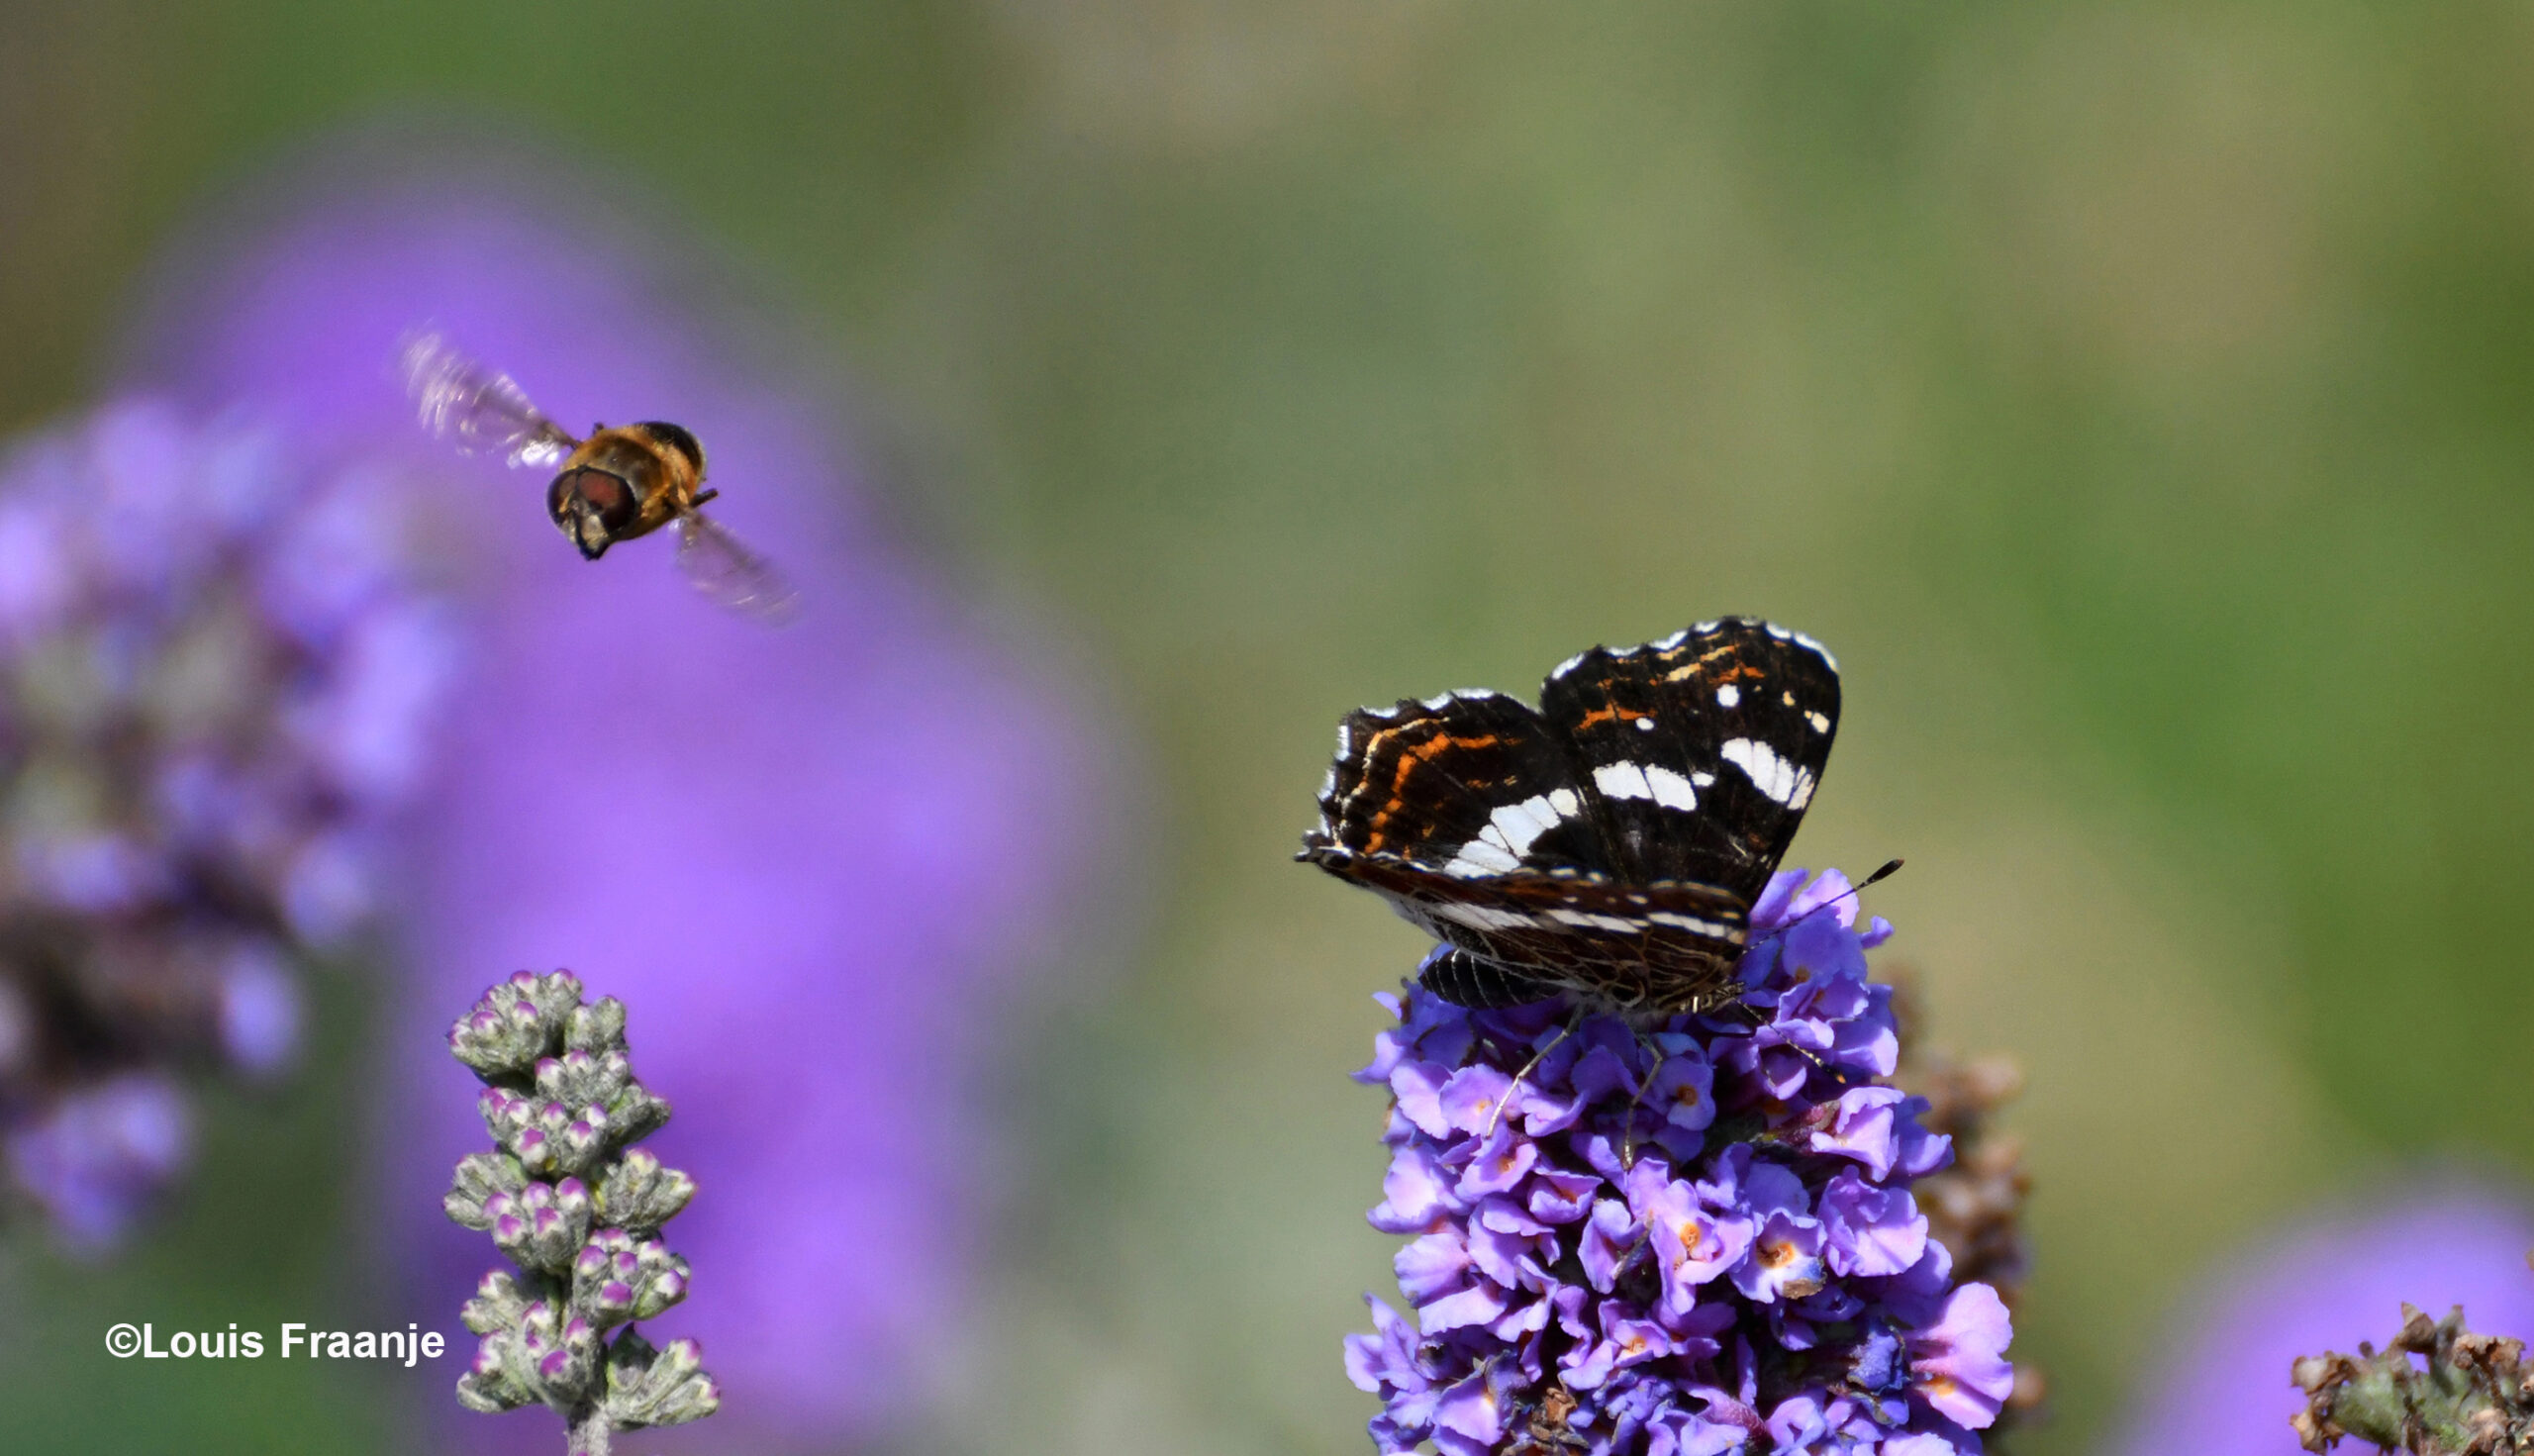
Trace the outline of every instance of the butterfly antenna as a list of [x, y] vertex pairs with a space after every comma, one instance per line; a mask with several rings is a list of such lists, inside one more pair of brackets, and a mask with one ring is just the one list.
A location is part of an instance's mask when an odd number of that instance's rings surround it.
[[1895, 858], [1888, 861], [1863, 880], [1851, 885], [1849, 889], [1822, 902], [1791, 921], [1786, 922], [1772, 928], [1763, 938], [1763, 942], [1781, 937], [1796, 926], [1842, 902], [1858, 896], [1863, 891], [1895, 875], [1904, 865], [1904, 859]]
[[[1905, 863], [1900, 857], [1886, 862], [1867, 877], [1796, 918], [1775, 927], [1764, 936], [1762, 943], [1780, 938], [1797, 925], [1827, 910], [1896, 874]], [[1845, 1075], [1831, 1068], [1815, 1053], [1798, 1043], [1785, 1043], [1813, 1064], [1816, 1069], [1843, 1081]], [[1728, 1004], [1735, 1010], [1750, 1018], [1754, 1032], [1769, 1023], [1750, 1005], [1736, 996]]]

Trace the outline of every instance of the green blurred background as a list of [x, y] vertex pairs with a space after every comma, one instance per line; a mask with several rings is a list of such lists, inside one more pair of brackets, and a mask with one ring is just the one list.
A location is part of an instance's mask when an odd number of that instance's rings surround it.
[[[461, 119], [659, 202], [670, 235], [700, 239], [854, 369], [952, 572], [1042, 606], [1140, 732], [1157, 837], [1145, 947], [1030, 1048], [1008, 1093], [1021, 1144], [993, 1290], [945, 1412], [911, 1423], [901, 1450], [1357, 1453], [1369, 1408], [1336, 1362], [1389, 1254], [1360, 1213], [1378, 1195], [1377, 1095], [1347, 1082], [1419, 939], [1379, 906], [1289, 863], [1338, 713], [1357, 703], [1479, 683], [1521, 689], [1583, 643], [1644, 639], [1720, 611], [1766, 612], [1827, 640], [1848, 674], [1842, 747], [1794, 861], [1910, 867], [1872, 901], [1902, 927], [1888, 956], [1922, 969], [1941, 1040], [2024, 1058], [2037, 1263], [2015, 1350], [2049, 1370], [2058, 1418], [2019, 1451], [2084, 1452], [2112, 1429], [2177, 1302], [2276, 1218], [2441, 1158], [2505, 1171], [2528, 1163], [2534, 998], [2512, 928], [2534, 871], [2526, 631], [2534, 611], [2534, 11], [2522, 5], [1550, 5], [1393, 0], [876, 6], [89, 4], [9, 11], [0, 81], [0, 419], [12, 431], [76, 406], [108, 377], [132, 287], [185, 222], [299, 146], [387, 117]], [[94, 1310], [144, 1296], [171, 1313], [272, 1322], [360, 1286], [348, 1192], [301, 1173], [311, 1103], [346, 1090], [364, 996], [337, 987], [318, 1063], [277, 1103], [217, 1103], [213, 1159], [159, 1240], [101, 1273], [19, 1248], [0, 1279], [0, 1387], [31, 1449], [376, 1450], [404, 1419], [387, 1378], [277, 1369], [141, 1381], [97, 1352]], [[709, 1426], [658, 1449], [712, 1450]]]

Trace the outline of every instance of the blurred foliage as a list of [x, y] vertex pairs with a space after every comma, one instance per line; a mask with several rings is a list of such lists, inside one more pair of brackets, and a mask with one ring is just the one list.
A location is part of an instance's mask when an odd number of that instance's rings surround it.
[[[1432, 0], [856, 6], [108, 4], [18, 13], [0, 62], [0, 420], [34, 421], [108, 378], [117, 307], [189, 212], [332, 128], [454, 113], [544, 147], [558, 165], [649, 196], [854, 362], [919, 518], [945, 527], [964, 579], [1052, 612], [1150, 758], [1159, 915], [1148, 955], [1035, 1051], [1014, 1111], [1029, 1147], [964, 1400], [916, 1449], [1182, 1450], [1356, 1452], [1366, 1406], [1342, 1385], [1335, 1345], [1388, 1257], [1359, 1214], [1375, 1196], [1377, 1098], [1344, 1082], [1416, 939], [1371, 903], [1284, 863], [1345, 706], [1469, 683], [1517, 688], [1588, 640], [1639, 640], [1718, 611], [1766, 611], [1829, 640], [1849, 671], [1844, 744], [1797, 859], [1911, 868], [1878, 895], [1949, 1039], [2028, 1058], [2038, 1262], [2017, 1350], [2051, 1369], [2059, 1420], [2018, 1450], [2086, 1450], [2157, 1346], [2156, 1322], [2260, 1222], [2436, 1154], [2524, 1170], [2534, 1095], [2512, 1052], [2534, 1028], [2510, 909], [2528, 882], [2534, 514], [2534, 21], [2522, 7], [1852, 5], [1561, 7]], [[131, 1396], [129, 1372], [86, 1354], [115, 1313], [26, 1340], [34, 1364]], [[209, 1450], [236, 1394], [167, 1381], [147, 1398]], [[10, 1283], [9, 1294], [134, 1309], [130, 1271]], [[185, 1283], [162, 1248], [135, 1263], [206, 1310], [254, 1308], [238, 1271]], [[293, 1430], [370, 1396], [333, 1381], [275, 1401]], [[313, 1296], [330, 1278], [284, 1260], [272, 1288]], [[200, 1228], [233, 1201], [207, 1187], [179, 1223]], [[63, 1424], [23, 1449], [90, 1449]]]

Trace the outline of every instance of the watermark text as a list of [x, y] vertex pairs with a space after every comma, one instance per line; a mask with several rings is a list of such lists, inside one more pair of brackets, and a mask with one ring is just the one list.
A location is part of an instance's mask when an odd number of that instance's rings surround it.
[[270, 1340], [262, 1331], [241, 1328], [234, 1320], [225, 1329], [156, 1331], [154, 1323], [116, 1323], [105, 1334], [106, 1349], [117, 1359], [262, 1359], [270, 1348], [281, 1359], [371, 1360], [397, 1362], [409, 1368], [426, 1359], [438, 1359], [446, 1351], [446, 1339], [439, 1331], [423, 1331], [412, 1322], [403, 1330], [329, 1330], [294, 1321], [281, 1324], [278, 1340]]

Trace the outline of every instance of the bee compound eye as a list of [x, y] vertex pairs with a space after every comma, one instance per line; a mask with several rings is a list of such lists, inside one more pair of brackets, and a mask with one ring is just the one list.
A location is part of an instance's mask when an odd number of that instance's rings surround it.
[[612, 472], [584, 467], [558, 474], [548, 491], [548, 514], [559, 524], [568, 524], [569, 518], [586, 513], [595, 516], [601, 526], [612, 535], [632, 526], [639, 513], [640, 504], [629, 482]]

